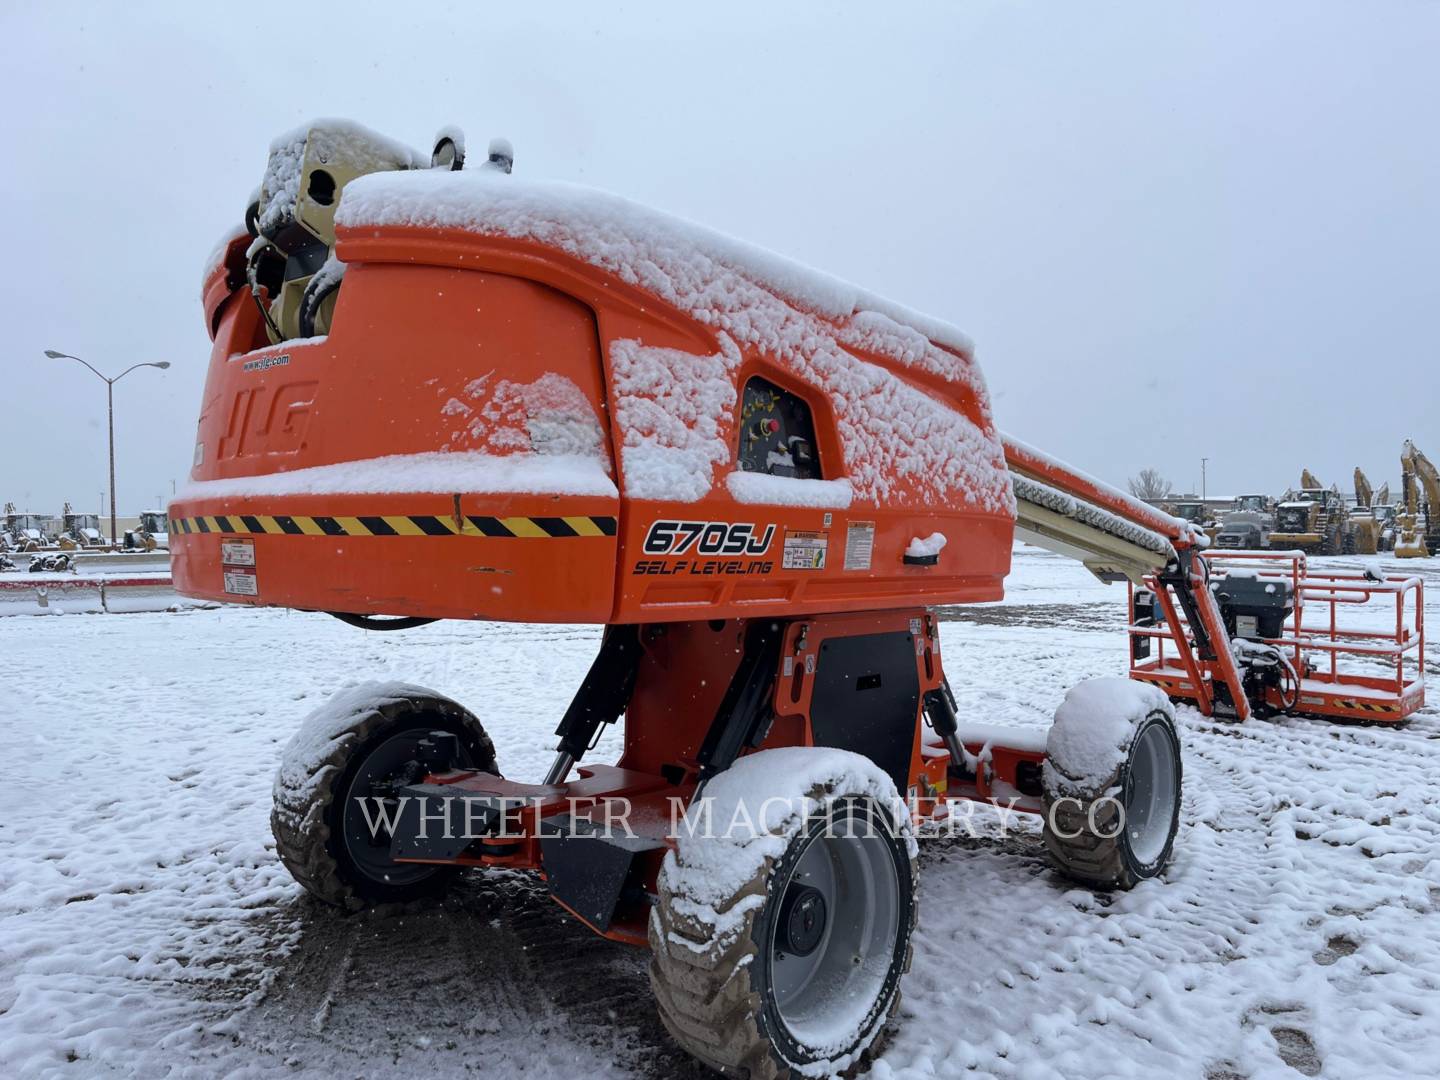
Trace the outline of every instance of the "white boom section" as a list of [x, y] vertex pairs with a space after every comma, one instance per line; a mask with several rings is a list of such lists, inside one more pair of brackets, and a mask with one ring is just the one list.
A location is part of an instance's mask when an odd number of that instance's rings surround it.
[[1139, 585], [1145, 576], [1165, 566], [1176, 555], [1170, 541], [1158, 533], [1128, 521], [1108, 511], [1012, 470], [1011, 475], [1017, 506], [1016, 536], [1027, 542], [1081, 562], [1102, 581], [1130, 580]]
[[1186, 522], [1165, 513], [1009, 435], [1001, 433], [1017, 506], [1016, 533], [1024, 540], [1081, 562], [1103, 581], [1129, 580], [1137, 584], [1148, 574], [1160, 569], [1176, 557], [1175, 543], [1204, 544], [1203, 537]]

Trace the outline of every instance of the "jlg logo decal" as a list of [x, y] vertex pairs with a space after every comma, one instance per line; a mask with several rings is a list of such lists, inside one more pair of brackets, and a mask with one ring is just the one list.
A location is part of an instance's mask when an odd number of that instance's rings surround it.
[[262, 386], [239, 390], [233, 398], [225, 431], [219, 440], [217, 456], [220, 460], [269, 454], [295, 454], [304, 448], [307, 429], [313, 417], [318, 381], [287, 382], [272, 389]]
[[658, 520], [651, 525], [644, 540], [643, 551], [650, 555], [682, 555], [692, 550], [701, 555], [763, 555], [771, 544], [776, 528], [773, 524], [767, 525], [762, 533], [757, 533], [755, 524], [718, 522]]

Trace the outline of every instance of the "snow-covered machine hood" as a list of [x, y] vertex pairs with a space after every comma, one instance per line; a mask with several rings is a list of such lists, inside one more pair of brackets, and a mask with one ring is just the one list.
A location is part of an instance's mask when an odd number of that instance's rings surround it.
[[[389, 225], [458, 228], [483, 234], [532, 239], [550, 244], [604, 269], [611, 270], [680, 307], [693, 310], [702, 298], [690, 292], [699, 282], [719, 278], [722, 267], [814, 313], [838, 320], [861, 314], [878, 315], [970, 359], [974, 343], [957, 328], [782, 255], [687, 220], [604, 191], [566, 182], [529, 180], [482, 170], [457, 172], [420, 170], [370, 174], [347, 185], [335, 222], [342, 227]], [[914, 335], [900, 335], [915, 352], [940, 354], [926, 358], [940, 371], [954, 370], [942, 360], [944, 349], [925, 349]], [[877, 320], [870, 329], [883, 335], [887, 328]]]
[[[897, 452], [907, 460], [901, 472], [945, 501], [963, 501], [989, 512], [1015, 513], [1010, 478], [970, 339], [958, 329], [780, 255], [617, 196], [573, 184], [526, 180], [486, 170], [455, 172], [422, 170], [361, 176], [346, 187], [336, 218], [342, 256], [346, 234], [387, 226], [456, 229], [483, 235], [539, 242], [611, 274], [714, 329], [722, 347], [718, 357], [696, 357], [697, 367], [725, 368], [711, 381], [733, 387], [729, 368], [740, 362], [740, 350], [752, 350], [773, 358], [832, 399], [847, 446], [860, 449], [845, 462], [858, 499], [886, 500]], [[907, 380], [944, 386], [955, 399], [974, 401], [978, 422]], [[681, 376], [676, 357], [666, 356], [672, 380]], [[619, 358], [653, 367], [654, 356]], [[660, 494], [628, 488], [626, 493], [648, 498]], [[626, 454], [626, 473], [639, 476]]]

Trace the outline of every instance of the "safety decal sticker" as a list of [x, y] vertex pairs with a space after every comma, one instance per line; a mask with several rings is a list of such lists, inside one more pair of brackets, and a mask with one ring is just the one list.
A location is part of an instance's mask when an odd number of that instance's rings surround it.
[[825, 568], [828, 543], [828, 532], [794, 531], [787, 530], [784, 541], [782, 563], [782, 569], [805, 570], [816, 570]]
[[869, 570], [872, 563], [875, 523], [871, 521], [852, 521], [847, 526], [844, 562], [844, 570]]
[[223, 573], [223, 585], [225, 593], [239, 596], [258, 597], [258, 579], [255, 569], [237, 567], [226, 567]]
[[254, 540], [245, 539], [226, 538], [221, 540], [221, 563], [228, 566], [256, 567]]

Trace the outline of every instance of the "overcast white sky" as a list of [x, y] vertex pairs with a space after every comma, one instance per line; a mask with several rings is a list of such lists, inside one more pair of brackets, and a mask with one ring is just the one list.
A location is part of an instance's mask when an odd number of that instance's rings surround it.
[[337, 4], [6, 4], [0, 15], [0, 89], [5, 101], [3, 357], [0, 497], [53, 513], [64, 499], [92, 508], [106, 485], [104, 386], [76, 363], [44, 359], [45, 347], [75, 353], [111, 374], [139, 360], [171, 360], [169, 372], [141, 369], [116, 386], [120, 511], [154, 506], [187, 471], [209, 347], [198, 302], [198, 273], [215, 239], [240, 217], [273, 136], [315, 116], [348, 116], [424, 149], [442, 124], [461, 124], [474, 147], [501, 133], [515, 142], [518, 173], [591, 183], [745, 237], [956, 323], [976, 339], [1002, 428], [1115, 482], [1151, 463], [1182, 487], [1199, 486], [1201, 455], [1209, 456], [1209, 491], [1282, 490], [1305, 466], [1346, 489], [1355, 464], [1395, 485], [1402, 438], [1440, 454], [1440, 127], [1440, 2], [1407, 2], [1053, 3], [601, 5], [363, 3]]

